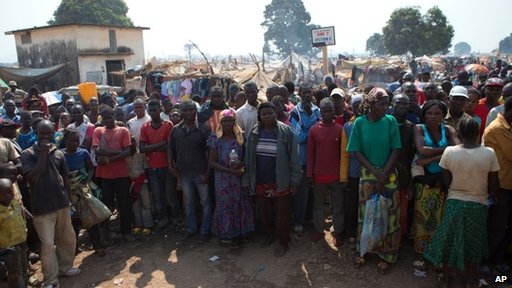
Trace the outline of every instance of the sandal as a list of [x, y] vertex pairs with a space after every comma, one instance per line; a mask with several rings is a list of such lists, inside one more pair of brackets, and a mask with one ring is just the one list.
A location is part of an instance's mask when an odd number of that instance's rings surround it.
[[389, 271], [391, 267], [391, 266], [388, 262], [384, 261], [380, 261], [377, 266], [379, 270], [379, 272], [383, 275], [387, 274]]
[[360, 268], [366, 264], [365, 258], [361, 256], [358, 256], [354, 258], [354, 266], [356, 269]]

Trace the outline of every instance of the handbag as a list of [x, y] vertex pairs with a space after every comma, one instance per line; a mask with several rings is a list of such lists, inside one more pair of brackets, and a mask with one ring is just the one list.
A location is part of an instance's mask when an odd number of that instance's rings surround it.
[[90, 190], [88, 185], [79, 189], [77, 194], [78, 198], [76, 205], [76, 210], [81, 221], [83, 227], [88, 229], [106, 220], [111, 216], [111, 212], [109, 208], [100, 200], [91, 194]]

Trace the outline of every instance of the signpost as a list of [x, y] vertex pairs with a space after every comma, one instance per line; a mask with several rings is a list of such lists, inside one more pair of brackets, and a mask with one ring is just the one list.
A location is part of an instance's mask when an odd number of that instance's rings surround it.
[[330, 26], [328, 27], [324, 27], [311, 30], [312, 36], [312, 47], [322, 47], [323, 61], [324, 75], [328, 74], [327, 57], [327, 46], [334, 45], [336, 44], [334, 26]]

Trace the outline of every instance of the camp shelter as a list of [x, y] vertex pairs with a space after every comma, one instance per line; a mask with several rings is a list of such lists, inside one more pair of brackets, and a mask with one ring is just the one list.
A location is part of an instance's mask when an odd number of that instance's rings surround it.
[[273, 81], [273, 79], [259, 68], [259, 66], [255, 68], [247, 68], [243, 70], [239, 71], [228, 71], [229, 74], [232, 75], [234, 81], [242, 85], [247, 82], [252, 81], [256, 82], [259, 90], [258, 97], [259, 101], [266, 101], [266, 91], [269, 86], [273, 85], [277, 85], [277, 83]]

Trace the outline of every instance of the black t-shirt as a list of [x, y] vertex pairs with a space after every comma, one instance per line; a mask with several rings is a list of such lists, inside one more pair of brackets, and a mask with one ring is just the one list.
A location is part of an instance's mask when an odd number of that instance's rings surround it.
[[[43, 174], [38, 179], [29, 178], [30, 190], [32, 202], [32, 215], [42, 215], [51, 213], [70, 206], [69, 194], [64, 187], [63, 174], [65, 178], [69, 173], [64, 153], [53, 146], [49, 155]], [[32, 171], [37, 164], [40, 154], [40, 148], [37, 144], [23, 151], [21, 155], [22, 171], [25, 175]]]

